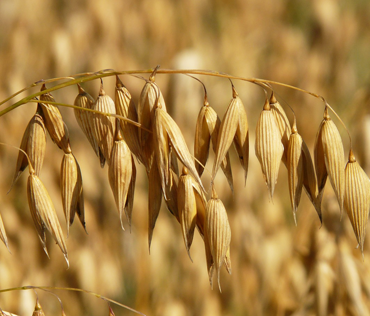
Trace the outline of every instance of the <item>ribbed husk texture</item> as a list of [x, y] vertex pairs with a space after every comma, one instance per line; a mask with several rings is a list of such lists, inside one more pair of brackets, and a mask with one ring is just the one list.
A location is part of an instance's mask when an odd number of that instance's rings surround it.
[[0, 214], [0, 238], [4, 243], [8, 249], [9, 251], [9, 247], [8, 240], [2, 218], [1, 213]]
[[[69, 133], [66, 125], [64, 122], [61, 114], [58, 107], [54, 105], [45, 103], [46, 101], [55, 102], [54, 97], [49, 93], [45, 93], [40, 96], [40, 102], [43, 117], [45, 122], [45, 126], [53, 142], [66, 153], [70, 153], [71, 149], [69, 141]], [[43, 85], [40, 91], [46, 90], [45, 84]]]
[[357, 162], [352, 150], [349, 152], [349, 160], [346, 165], [345, 170], [344, 206], [350, 220], [360, 248], [362, 253], [363, 250], [370, 207], [370, 180], [364, 171]]
[[277, 180], [280, 164], [284, 151], [284, 147], [281, 141], [281, 135], [274, 116], [272, 112], [268, 101], [266, 100], [263, 111], [261, 113], [257, 124], [256, 131], [255, 149], [256, 155], [260, 163], [263, 175], [269, 190], [271, 198], [272, 198]]

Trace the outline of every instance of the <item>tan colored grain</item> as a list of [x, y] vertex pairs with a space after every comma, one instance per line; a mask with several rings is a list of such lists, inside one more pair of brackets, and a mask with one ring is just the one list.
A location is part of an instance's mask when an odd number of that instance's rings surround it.
[[271, 110], [268, 100], [266, 100], [263, 111], [261, 113], [257, 124], [256, 131], [255, 149], [256, 155], [260, 163], [264, 178], [269, 190], [271, 198], [272, 198], [277, 180], [280, 164], [284, 151], [284, 147], [281, 141], [281, 135], [274, 116]]

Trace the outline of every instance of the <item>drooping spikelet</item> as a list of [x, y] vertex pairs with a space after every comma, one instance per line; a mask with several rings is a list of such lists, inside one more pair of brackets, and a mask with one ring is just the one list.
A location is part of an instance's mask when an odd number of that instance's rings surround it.
[[287, 155], [287, 159], [288, 179], [290, 198], [292, 207], [295, 224], [297, 224], [296, 219], [296, 212], [300, 201], [301, 193], [303, 185], [304, 174], [303, 159], [303, 151], [302, 147], [303, 142], [302, 138], [299, 134], [296, 125], [295, 121], [292, 128], [292, 132], [289, 139]]
[[304, 140], [302, 138], [302, 148], [303, 168], [304, 174], [303, 181], [303, 185], [307, 194], [317, 213], [321, 222], [322, 222], [321, 205], [318, 195], [318, 188], [316, 176], [311, 156], [308, 148]]
[[[201, 109], [198, 115], [196, 126], [194, 147], [195, 165], [198, 172], [199, 176], [201, 176], [203, 172], [208, 159], [209, 154], [209, 150], [211, 142], [212, 142], [213, 151], [215, 152], [217, 147], [217, 142], [219, 130], [220, 130], [221, 122], [217, 114], [214, 110], [209, 104], [206, 99], [204, 105]], [[228, 151], [225, 157], [221, 164], [221, 167], [227, 179], [231, 189], [233, 192], [233, 182], [231, 166], [230, 161], [229, 154]]]
[[131, 215], [128, 211], [129, 191], [131, 187], [131, 183], [133, 170], [131, 152], [125, 141], [123, 139], [118, 125], [117, 127], [115, 139], [113, 148], [111, 156], [111, 160], [108, 173], [110, 185], [113, 193], [118, 211], [120, 216], [121, 224], [122, 229], [124, 230], [123, 221], [123, 214], [125, 211], [127, 219], [130, 224], [130, 219]]
[[77, 213], [82, 224], [85, 230], [86, 230], [84, 218], [84, 209], [83, 188], [82, 177], [80, 168], [78, 163], [76, 159], [72, 153], [64, 154], [61, 166], [61, 191], [63, 208], [66, 220], [67, 226], [67, 236], [69, 233], [69, 228], [72, 224], [74, 220], [75, 214]]
[[222, 121], [218, 135], [217, 143], [216, 156], [212, 172], [212, 183], [219, 168], [225, 157], [233, 141], [238, 154], [239, 158], [245, 173], [245, 180], [246, 180], [248, 171], [249, 149], [249, 134], [248, 129], [247, 116], [242, 102], [233, 85], [233, 97]]
[[[28, 124], [23, 136], [20, 148], [26, 152], [31, 162], [34, 167], [36, 175], [39, 175], [41, 170], [45, 154], [46, 144], [46, 131], [43, 118], [40, 114], [41, 110], [39, 105], [37, 111]], [[19, 151], [14, 178], [13, 177], [12, 186], [13, 186], [28, 165], [28, 160], [25, 154], [21, 151]]]
[[151, 168], [148, 176], [149, 182], [149, 188], [148, 207], [149, 211], [148, 218], [149, 219], [148, 224], [148, 237], [149, 249], [150, 251], [151, 242], [157, 218], [159, 214], [160, 209], [162, 200], [162, 196], [161, 179], [158, 170], [157, 164], [158, 163], [154, 162]]
[[[41, 106], [42, 114], [45, 122], [45, 126], [53, 142], [66, 153], [70, 153], [71, 149], [69, 141], [69, 133], [66, 125], [64, 122], [61, 114], [58, 107], [56, 105], [48, 104], [47, 101], [55, 102], [55, 100], [51, 93], [45, 93], [40, 96]], [[40, 91], [46, 90], [45, 84], [43, 85]]]
[[39, 178], [34, 172], [30, 165], [30, 173], [28, 178], [27, 187], [28, 203], [40, 240], [47, 255], [45, 228], [49, 231], [62, 251], [66, 260], [67, 264], [69, 264], [68, 260], [67, 249], [63, 234], [54, 206], [46, 188]]
[[154, 128], [155, 142], [155, 149], [156, 157], [158, 160], [158, 167], [160, 170], [160, 174], [162, 182], [168, 183], [170, 166], [169, 162], [170, 146], [175, 152], [177, 157], [202, 188], [205, 192], [202, 182], [195, 167], [194, 161], [188, 149], [187, 145], [179, 127], [169, 114], [160, 107], [157, 107], [155, 114], [155, 124]]
[[277, 181], [280, 164], [284, 151], [284, 147], [281, 141], [281, 135], [274, 116], [271, 110], [268, 100], [266, 100], [264, 107], [257, 124], [256, 131], [255, 149], [256, 155], [260, 163], [263, 175], [269, 190], [271, 198], [273, 196], [275, 185]]
[[[97, 141], [95, 137], [93, 122], [93, 113], [89, 111], [74, 109], [74, 112], [77, 122], [89, 141], [94, 151], [99, 158], [101, 153], [100, 154], [99, 147]], [[74, 101], [74, 105], [83, 108], [89, 109], [93, 109], [94, 104], [94, 100], [92, 96], [82, 89], [82, 87], [78, 84], [79, 93]], [[101, 158], [104, 159], [104, 157]]]
[[[146, 129], [151, 131], [154, 120], [154, 116], [156, 107], [160, 107], [166, 112], [166, 107], [164, 99], [162, 94], [159, 88], [155, 83], [155, 75], [153, 74], [146, 83], [144, 87], [141, 92], [137, 109], [138, 122]], [[145, 146], [150, 134], [146, 131], [140, 128], [138, 131], [139, 142], [142, 148]]]
[[[220, 278], [220, 270], [224, 262], [228, 250], [230, 246], [231, 236], [231, 231], [226, 210], [220, 199], [219, 200], [213, 187], [212, 198], [207, 202], [205, 229], [206, 238], [205, 236], [207, 262], [211, 264], [209, 268], [209, 276], [211, 285], [212, 287], [214, 269], [216, 270], [219, 288], [221, 293]], [[209, 247], [209, 252], [207, 255], [207, 244]], [[210, 254], [212, 258], [208, 258]]]
[[[115, 131], [116, 127], [116, 118], [97, 113], [93, 113], [93, 117], [94, 137], [97, 141], [100, 150], [107, 162], [110, 163], [110, 159], [111, 153], [113, 147]], [[99, 95], [94, 104], [93, 109], [101, 112], [108, 113], [116, 114], [115, 106], [114, 102], [111, 97], [106, 94], [103, 88], [103, 82], [101, 82], [101, 86], [100, 88]], [[101, 161], [102, 168], [105, 164]]]
[[368, 221], [370, 206], [370, 181], [368, 177], [356, 160], [356, 159], [351, 149], [349, 155], [349, 159], [345, 168], [345, 185], [344, 206], [350, 220], [358, 242], [361, 252], [363, 252], [363, 247], [365, 239], [367, 223]]
[[[116, 79], [115, 98], [116, 113], [135, 122], [138, 122], [138, 118], [135, 105], [131, 97], [130, 93], [119, 78], [117, 75]], [[128, 122], [123, 120], [119, 120], [122, 133], [124, 139], [131, 151], [139, 160], [139, 161], [143, 162], [141, 147], [139, 141], [139, 128]]]
[[[198, 184], [194, 180], [192, 176], [188, 174], [188, 170], [185, 166], [179, 179], [177, 193], [178, 209], [180, 221], [181, 226], [185, 245], [191, 260], [190, 252], [190, 248], [193, 240], [194, 230], [197, 223], [197, 212], [198, 207], [202, 208], [201, 212], [204, 212], [205, 204], [206, 203], [200, 200], [204, 198]], [[202, 202], [200, 203], [198, 201]]]
[[284, 148], [284, 153], [282, 157], [282, 161], [286, 166], [287, 159], [287, 155], [289, 140], [289, 138], [292, 132], [291, 131], [290, 123], [284, 110], [276, 99], [274, 93], [272, 92], [269, 102], [270, 102], [271, 113], [272, 112], [275, 118], [281, 137], [281, 143], [283, 144]]
[[[342, 212], [344, 197], [344, 183], [345, 179], [344, 172], [345, 167], [344, 162], [344, 152], [342, 140], [338, 130], [328, 113], [328, 108], [325, 106], [324, 118], [321, 124], [316, 138], [315, 153], [315, 164], [319, 188], [319, 195], [322, 196], [323, 187], [322, 183], [325, 184], [325, 171], [326, 171], [339, 203], [340, 209]], [[325, 163], [325, 169], [323, 166], [323, 160]]]

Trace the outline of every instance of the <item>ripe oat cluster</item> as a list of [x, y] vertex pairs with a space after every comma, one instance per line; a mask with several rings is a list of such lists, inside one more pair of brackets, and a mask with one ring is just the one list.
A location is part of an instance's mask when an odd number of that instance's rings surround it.
[[[148, 236], [149, 248], [163, 198], [168, 209], [180, 224], [186, 249], [189, 255], [196, 226], [204, 241], [207, 265], [211, 287], [215, 271], [220, 289], [220, 270], [224, 264], [231, 274], [230, 244], [231, 231], [226, 210], [213, 185], [214, 178], [221, 166], [232, 191], [234, 187], [229, 155], [230, 146], [234, 143], [246, 180], [248, 172], [249, 150], [249, 127], [245, 108], [233, 85], [231, 101], [222, 120], [208, 103], [206, 95], [196, 123], [194, 157], [190, 152], [180, 129], [177, 124], [167, 112], [164, 98], [155, 81], [156, 69], [144, 85], [138, 103], [134, 103], [130, 94], [117, 75], [114, 100], [105, 93], [102, 82], [99, 94], [95, 101], [77, 82], [79, 92], [74, 102], [74, 112], [77, 121], [90, 143], [100, 162], [101, 167], [108, 165], [109, 181], [124, 230], [124, 213], [130, 227], [135, 193], [136, 163], [139, 162], [145, 167], [149, 183], [148, 214]], [[263, 106], [256, 128], [255, 152], [272, 199], [281, 161], [287, 167], [290, 198], [295, 221], [303, 187], [322, 221], [321, 204], [325, 185], [328, 177], [336, 195], [341, 210], [345, 209], [350, 219], [361, 251], [363, 250], [368, 214], [370, 206], [370, 183], [366, 174], [357, 162], [351, 148], [347, 164], [345, 162], [343, 144], [338, 130], [329, 115], [330, 106], [326, 103], [322, 122], [317, 133], [313, 161], [306, 144], [298, 132], [295, 120], [291, 125], [282, 107], [277, 100], [271, 87], [266, 82], [263, 86], [271, 91]], [[68, 232], [76, 214], [85, 229], [83, 186], [80, 168], [71, 148], [67, 127], [51, 94], [43, 84], [36, 112], [26, 128], [20, 147], [13, 183], [14, 184], [28, 165], [30, 171], [27, 186], [28, 201], [33, 221], [46, 255], [46, 229], [50, 232], [68, 261], [65, 239], [51, 199], [39, 176], [45, 154], [46, 130], [53, 141], [64, 153], [61, 168], [61, 195]], [[211, 178], [212, 192], [209, 200], [201, 179], [209, 154], [211, 142], [215, 157]], [[0, 216], [0, 237], [8, 247], [5, 229]], [[178, 162], [182, 165], [181, 174]]]

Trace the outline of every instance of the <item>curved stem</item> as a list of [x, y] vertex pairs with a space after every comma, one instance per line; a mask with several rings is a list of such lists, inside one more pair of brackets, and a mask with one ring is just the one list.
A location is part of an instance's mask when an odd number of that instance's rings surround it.
[[40, 286], [23, 286], [21, 287], [17, 287], [4, 289], [0, 289], [0, 293], [3, 293], [13, 291], [28, 290], [32, 289], [49, 290], [59, 290], [70, 291], [81, 292], [95, 296], [95, 297], [106, 301], [124, 308], [140, 315], [146, 316], [146, 315], [134, 309], [116, 301], [96, 293], [87, 290], [76, 288], [62, 287]]

